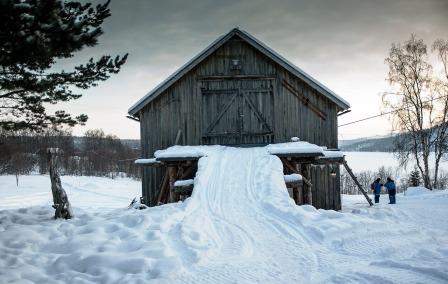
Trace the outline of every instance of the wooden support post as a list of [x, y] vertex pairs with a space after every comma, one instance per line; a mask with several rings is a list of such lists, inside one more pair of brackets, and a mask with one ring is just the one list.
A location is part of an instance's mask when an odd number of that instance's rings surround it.
[[293, 198], [296, 204], [296, 205], [300, 205], [299, 192], [299, 188], [297, 187], [293, 187], [292, 190], [293, 194]]
[[164, 203], [167, 201], [165, 200], [164, 199], [164, 195], [165, 197], [168, 186], [168, 171], [166, 171], [166, 172], [161, 183], [158, 196], [157, 198], [156, 205], [159, 205], [160, 203]]
[[[298, 187], [297, 190], [297, 200], [296, 204], [299, 205], [303, 205], [304, 203], [303, 195], [303, 191], [304, 187], [303, 186], [304, 182], [303, 181], [303, 176], [302, 178], [302, 186]], [[295, 163], [294, 166], [296, 173], [300, 173], [300, 165], [297, 163]]]
[[[303, 184], [299, 187], [292, 187], [293, 193], [293, 198], [297, 205], [311, 204], [311, 201], [306, 201], [311, 198], [311, 190], [312, 184], [310, 180], [310, 176], [304, 176], [301, 168], [301, 164], [291, 161], [284, 157], [281, 158], [281, 160], [286, 170], [288, 170], [293, 173], [302, 174], [302, 180]], [[307, 171], [310, 173], [310, 170]], [[306, 164], [302, 164], [305, 166]], [[307, 172], [305, 169], [305, 173]], [[309, 169], [309, 164], [308, 167]]]
[[312, 192], [311, 181], [310, 183], [311, 177], [310, 164], [301, 164], [301, 174], [303, 178], [304, 183], [303, 186], [303, 194], [304, 204], [307, 204], [312, 205]]
[[283, 157], [281, 158], [280, 159], [285, 167], [290, 170], [290, 171], [294, 173], [298, 173], [298, 172], [296, 168], [291, 162], [286, 159], [286, 158]]
[[354, 174], [351, 169], [348, 165], [344, 158], [343, 164], [345, 168], [349, 174], [352, 178], [355, 183], [358, 187], [359, 189], [363, 194], [370, 205], [371, 206], [373, 206], [373, 202], [372, 201], [365, 190], [364, 190]]
[[177, 202], [179, 198], [179, 194], [175, 193], [174, 188], [175, 187], [174, 184], [176, 180], [177, 174], [177, 165], [170, 164], [167, 168], [169, 181], [169, 202]]

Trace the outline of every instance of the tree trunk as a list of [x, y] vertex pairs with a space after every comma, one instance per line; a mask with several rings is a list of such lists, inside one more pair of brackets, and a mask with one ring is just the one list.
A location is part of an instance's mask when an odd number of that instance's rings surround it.
[[423, 154], [424, 170], [424, 174], [423, 178], [424, 182], [424, 186], [429, 189], [432, 190], [432, 187], [430, 179], [429, 164], [429, 153], [425, 152]]
[[74, 215], [67, 195], [61, 184], [60, 176], [57, 170], [56, 157], [57, 152], [58, 149], [51, 148], [47, 150], [48, 157], [49, 169], [51, 182], [51, 186], [54, 204], [53, 207], [55, 210], [55, 219], [61, 218], [66, 219], [71, 219]]
[[438, 158], [437, 157], [435, 163], [434, 175], [433, 184], [432, 186], [435, 190], [437, 187], [438, 176], [439, 166], [439, 162], [440, 162]]

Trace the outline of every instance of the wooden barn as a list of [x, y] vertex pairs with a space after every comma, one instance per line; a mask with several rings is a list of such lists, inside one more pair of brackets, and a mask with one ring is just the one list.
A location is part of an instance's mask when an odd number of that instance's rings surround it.
[[[142, 154], [146, 158], [153, 157], [155, 151], [174, 145], [190, 145], [213, 144], [246, 146], [251, 145], [263, 145], [290, 141], [291, 137], [298, 137], [304, 141], [334, 149], [338, 148], [337, 115], [349, 110], [349, 103], [248, 33], [236, 28], [219, 38], [146, 95], [129, 109], [129, 117], [140, 121]], [[339, 166], [334, 167], [311, 166], [310, 174], [313, 185], [313, 205], [318, 208], [341, 209], [339, 181]], [[157, 204], [160, 186], [166, 180], [165, 171], [160, 167], [143, 167], [142, 191], [143, 199], [146, 204], [152, 206]]]

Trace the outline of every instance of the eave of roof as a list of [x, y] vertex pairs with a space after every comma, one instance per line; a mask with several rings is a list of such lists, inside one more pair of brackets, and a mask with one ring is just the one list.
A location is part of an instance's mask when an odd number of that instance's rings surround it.
[[343, 110], [350, 108], [349, 103], [329, 89], [315, 79], [304, 71], [293, 64], [273, 50], [257, 39], [245, 31], [235, 28], [226, 34], [220, 37], [213, 42], [206, 48], [194, 57], [148, 93], [133, 105], [128, 111], [128, 112], [132, 117], [146, 105], [161, 94], [187, 73], [195, 67], [212, 53], [219, 48], [232, 37], [236, 34], [250, 44], [259, 51], [296, 76], [324, 95], [329, 99], [336, 104]]

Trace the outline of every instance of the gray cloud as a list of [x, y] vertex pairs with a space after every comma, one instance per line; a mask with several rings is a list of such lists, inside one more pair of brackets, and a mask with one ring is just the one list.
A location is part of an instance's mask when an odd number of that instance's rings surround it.
[[[95, 89], [89, 90], [83, 100], [69, 104], [68, 109], [87, 112], [91, 118], [88, 127], [101, 127], [122, 137], [139, 137], [138, 125], [124, 118], [127, 108], [164, 78], [219, 36], [236, 26], [249, 32], [309, 73], [351, 102], [353, 111], [349, 116], [341, 117], [341, 121], [352, 120], [379, 111], [380, 103], [377, 94], [386, 88], [384, 80], [387, 70], [383, 62], [391, 43], [406, 40], [412, 32], [430, 42], [439, 37], [448, 38], [448, 0], [421, 1], [417, 0], [379, 1], [340, 0], [336, 1], [251, 0], [241, 1], [215, 1], [209, 0], [187, 1], [175, 0], [153, 1], [134, 0], [128, 1], [114, 0], [111, 4], [112, 17], [106, 20], [104, 27], [105, 33], [101, 38], [98, 46], [82, 52], [75, 60], [83, 60], [92, 55], [130, 53], [129, 61], [120, 74]], [[349, 137], [369, 135], [365, 130], [341, 130], [343, 137]], [[387, 120], [366, 123], [383, 132], [388, 132]], [[366, 111], [365, 103], [372, 106]]]

